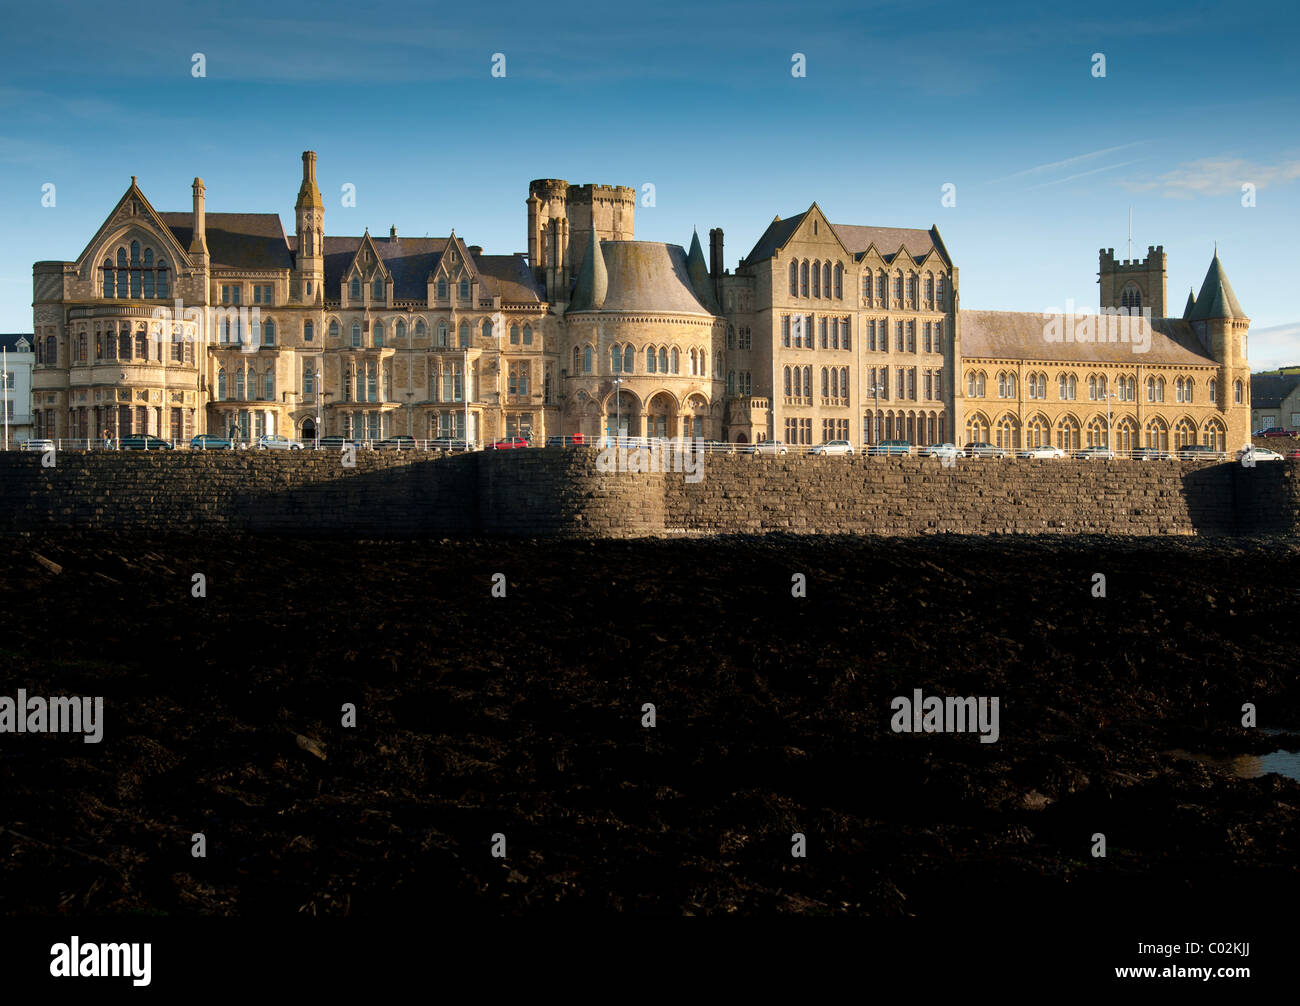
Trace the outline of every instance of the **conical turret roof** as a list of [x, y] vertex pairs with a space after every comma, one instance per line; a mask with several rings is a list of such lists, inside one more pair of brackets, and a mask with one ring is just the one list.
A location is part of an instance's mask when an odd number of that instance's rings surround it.
[[1194, 293], [1189, 287], [1189, 293], [1183, 316], [1182, 316], [1184, 320], [1190, 320], [1195, 307], [1195, 298]]
[[608, 290], [608, 276], [605, 262], [595, 228], [590, 233], [590, 240], [568, 310], [597, 310], [604, 304]]
[[1209, 268], [1188, 320], [1193, 321], [1224, 318], [1245, 319], [1245, 314], [1235, 296], [1219, 258], [1216, 253]]
[[687, 259], [687, 270], [695, 293], [702, 303], [711, 310], [716, 311], [718, 306], [698, 235], [698, 231], [693, 231], [693, 236]]

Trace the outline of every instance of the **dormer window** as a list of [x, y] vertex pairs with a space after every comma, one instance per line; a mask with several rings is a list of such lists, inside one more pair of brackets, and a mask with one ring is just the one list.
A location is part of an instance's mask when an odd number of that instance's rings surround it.
[[467, 279], [461, 278], [459, 286], [459, 295], [461, 300], [465, 301], [469, 299], [469, 283]]
[[358, 302], [361, 298], [361, 285], [359, 277], [354, 277], [351, 282], [350, 295], [351, 299]]
[[380, 300], [384, 298], [384, 282], [382, 276], [376, 276], [373, 282], [372, 293], [373, 299]]
[[439, 277], [437, 287], [437, 295], [439, 299], [446, 299], [448, 295], [447, 279], [444, 277]]

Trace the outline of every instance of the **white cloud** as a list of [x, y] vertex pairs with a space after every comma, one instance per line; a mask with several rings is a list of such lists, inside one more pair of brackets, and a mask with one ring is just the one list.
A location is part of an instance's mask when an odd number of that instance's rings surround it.
[[1285, 324], [1250, 330], [1248, 351], [1252, 370], [1257, 371], [1275, 369], [1280, 366], [1291, 366], [1300, 364], [1300, 322]]
[[1122, 183], [1131, 191], [1140, 192], [1156, 191], [1168, 198], [1190, 198], [1202, 195], [1219, 195], [1231, 192], [1240, 192], [1243, 184], [1250, 183], [1259, 189], [1278, 184], [1284, 184], [1300, 177], [1300, 159], [1283, 160], [1275, 164], [1266, 164], [1241, 158], [1210, 157], [1184, 163], [1158, 177]]

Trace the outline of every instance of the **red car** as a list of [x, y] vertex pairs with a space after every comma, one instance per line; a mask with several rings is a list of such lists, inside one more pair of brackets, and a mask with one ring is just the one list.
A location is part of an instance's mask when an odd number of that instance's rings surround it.
[[524, 437], [510, 437], [494, 441], [489, 448], [495, 450], [520, 449], [529, 447], [529, 443]]
[[1255, 436], [1263, 438], [1285, 437], [1292, 438], [1296, 436], [1296, 431], [1288, 430], [1281, 427], [1270, 427], [1255, 434]]
[[1295, 449], [1286, 454], [1286, 458], [1289, 460], [1300, 460], [1300, 449]]

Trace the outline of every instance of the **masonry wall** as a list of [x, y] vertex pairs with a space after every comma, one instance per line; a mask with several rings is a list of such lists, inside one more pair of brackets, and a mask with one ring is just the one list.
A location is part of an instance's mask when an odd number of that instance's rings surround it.
[[946, 469], [938, 461], [910, 458], [713, 456], [705, 459], [700, 482], [689, 482], [683, 473], [632, 474], [600, 472], [595, 449], [533, 449], [448, 456], [420, 453], [359, 453], [356, 468], [344, 468], [334, 453], [212, 452], [60, 453], [55, 468], [44, 468], [37, 453], [0, 452], [0, 533], [53, 529], [109, 530], [130, 528], [188, 533], [218, 530], [304, 534], [621, 537], [732, 533], [841, 533], [896, 535], [956, 533], [1180, 535], [1295, 532], [1300, 525], [1300, 467], [1291, 462], [1244, 466], [1223, 463], [966, 460]]

